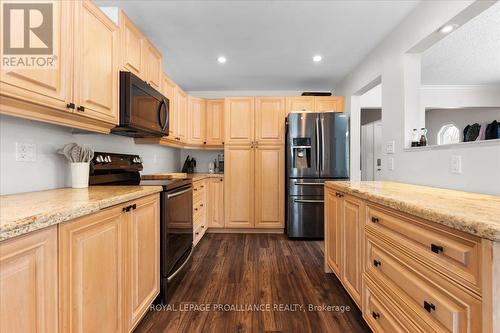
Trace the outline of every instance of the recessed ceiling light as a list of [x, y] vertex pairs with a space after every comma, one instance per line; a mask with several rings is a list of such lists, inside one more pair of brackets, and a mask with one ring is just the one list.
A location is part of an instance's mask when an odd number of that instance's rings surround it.
[[447, 34], [451, 32], [457, 28], [459, 26], [456, 24], [449, 24], [444, 26], [439, 29], [439, 32], [443, 34]]
[[313, 61], [315, 62], [319, 62], [322, 61], [322, 56], [320, 55], [316, 55], [313, 57]]
[[222, 56], [219, 56], [217, 59], [218, 62], [222, 64], [226, 63], [227, 60], [226, 57]]

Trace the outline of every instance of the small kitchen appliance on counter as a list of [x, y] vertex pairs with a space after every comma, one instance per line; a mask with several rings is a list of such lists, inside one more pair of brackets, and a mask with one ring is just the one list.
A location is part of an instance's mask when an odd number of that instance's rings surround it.
[[140, 173], [143, 169], [143, 161], [140, 156], [136, 155], [96, 152], [90, 164], [90, 172], [89, 181], [90, 185], [135, 185], [148, 186], [153, 185], [162, 186], [163, 190], [160, 194], [160, 275], [161, 288], [158, 300], [164, 303], [168, 302], [177, 285], [181, 283], [184, 269], [189, 263], [193, 250], [192, 180], [185, 177], [179, 178], [172, 177], [146, 176], [142, 180]]

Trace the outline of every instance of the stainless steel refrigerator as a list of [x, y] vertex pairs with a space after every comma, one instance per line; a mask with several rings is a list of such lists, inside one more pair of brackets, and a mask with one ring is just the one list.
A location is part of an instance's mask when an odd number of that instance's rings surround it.
[[324, 180], [342, 180], [349, 179], [349, 120], [347, 115], [343, 113], [317, 113], [290, 113], [287, 118], [286, 125], [286, 191], [287, 195], [286, 206], [286, 226], [288, 236], [294, 238], [324, 238]]

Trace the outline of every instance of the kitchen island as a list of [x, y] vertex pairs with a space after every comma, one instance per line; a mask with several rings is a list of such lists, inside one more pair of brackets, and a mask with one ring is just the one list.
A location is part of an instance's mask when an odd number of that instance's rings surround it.
[[325, 271], [335, 273], [345, 288], [361, 309], [365, 320], [375, 332], [406, 330], [422, 331], [498, 332], [500, 328], [499, 308], [500, 304], [500, 198], [496, 196], [472, 193], [393, 182], [358, 182], [341, 181], [325, 183]]

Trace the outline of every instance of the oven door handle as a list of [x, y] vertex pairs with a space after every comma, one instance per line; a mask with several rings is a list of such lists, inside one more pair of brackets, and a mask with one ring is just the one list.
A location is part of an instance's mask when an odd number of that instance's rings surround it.
[[178, 192], [175, 192], [171, 194], [167, 194], [167, 199], [169, 199], [179, 196], [192, 190], [192, 187], [190, 187], [186, 189]]
[[173, 273], [167, 278], [167, 283], [170, 283], [181, 270], [183, 269], [190, 259], [193, 253], [194, 249], [194, 248], [192, 245], [188, 256], [182, 265]]
[[298, 199], [294, 199], [294, 202], [297, 203], [324, 203], [324, 200], [308, 200]]

